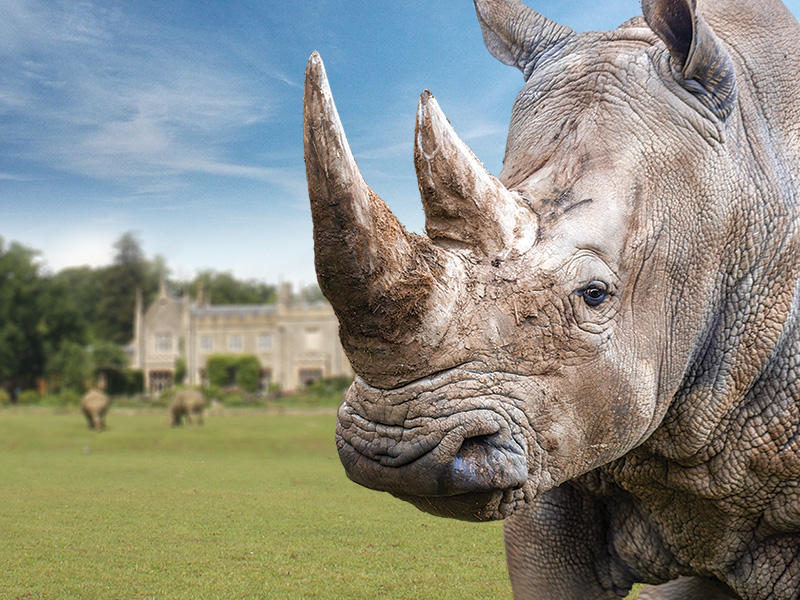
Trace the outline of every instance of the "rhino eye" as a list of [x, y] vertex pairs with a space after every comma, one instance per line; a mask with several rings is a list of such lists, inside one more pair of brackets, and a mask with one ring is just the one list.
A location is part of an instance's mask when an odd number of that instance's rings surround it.
[[582, 296], [586, 304], [591, 307], [599, 306], [609, 295], [608, 289], [605, 283], [598, 281], [593, 281], [581, 289], [576, 292]]

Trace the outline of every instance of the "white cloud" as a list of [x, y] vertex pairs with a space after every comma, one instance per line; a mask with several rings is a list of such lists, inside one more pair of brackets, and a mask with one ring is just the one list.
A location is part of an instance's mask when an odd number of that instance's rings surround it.
[[89, 266], [94, 268], [110, 264], [114, 255], [113, 244], [120, 235], [115, 231], [104, 228], [93, 227], [76, 229], [72, 228], [60, 231], [52, 231], [46, 236], [38, 236], [31, 240], [21, 240], [25, 243], [36, 249], [41, 251], [46, 267], [52, 272], [57, 272], [67, 267], [84, 266]]
[[266, 175], [255, 165], [232, 165], [227, 146], [238, 132], [271, 118], [273, 103], [268, 89], [256, 90], [217, 54], [213, 59], [205, 41], [154, 22], [145, 22], [96, 2], [39, 3], [35, 0], [9, 0], [0, 5], [0, 57], [5, 63], [0, 69], [0, 134], [19, 141], [19, 155], [41, 165], [106, 180], [159, 176], [180, 176], [206, 165], [215, 166], [210, 172], [225, 170], [232, 176], [261, 179]]
[[0, 181], [29, 181], [30, 178], [17, 174], [8, 173], [0, 172]]

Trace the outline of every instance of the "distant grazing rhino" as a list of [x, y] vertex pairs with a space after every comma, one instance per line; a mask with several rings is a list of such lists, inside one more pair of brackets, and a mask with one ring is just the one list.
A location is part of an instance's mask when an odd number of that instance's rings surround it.
[[109, 399], [107, 395], [99, 389], [92, 389], [83, 396], [81, 400], [81, 409], [88, 422], [89, 427], [99, 431], [105, 429], [106, 425], [105, 420], [105, 416], [109, 407]]
[[194, 421], [199, 425], [203, 425], [203, 413], [205, 406], [205, 399], [201, 391], [191, 389], [184, 389], [176, 392], [175, 396], [169, 408], [171, 417], [171, 422], [172, 426], [181, 426], [185, 417], [187, 424], [192, 425]]
[[305, 79], [305, 151], [319, 283], [338, 315], [342, 342], [358, 376], [338, 413], [337, 444], [348, 476], [357, 483], [386, 491], [434, 514], [476, 521], [503, 518], [510, 574], [515, 598], [561, 600], [624, 598], [635, 582], [649, 583], [641, 598], [800, 599], [800, 221], [800, 25], [778, 0], [643, 0], [643, 14], [611, 32], [576, 33], [541, 16], [517, 0], [474, 0], [485, 43], [494, 56], [524, 72], [526, 83], [514, 103], [503, 170], [496, 180], [458, 138], [428, 91], [420, 98], [415, 139], [415, 163], [426, 216], [426, 236], [409, 234], [363, 180], [345, 139], [319, 55], [311, 55]]

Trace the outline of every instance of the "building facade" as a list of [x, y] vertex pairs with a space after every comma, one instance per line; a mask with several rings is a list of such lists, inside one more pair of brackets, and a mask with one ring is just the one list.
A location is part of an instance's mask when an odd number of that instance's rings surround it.
[[182, 360], [186, 367], [186, 383], [190, 385], [206, 385], [205, 370], [208, 357], [215, 354], [256, 355], [261, 365], [261, 382], [263, 389], [275, 383], [284, 391], [297, 390], [320, 378], [336, 376], [354, 376], [338, 337], [338, 322], [331, 307], [326, 303], [312, 304], [293, 302], [290, 285], [282, 284], [277, 305], [214, 306], [206, 302], [202, 290], [196, 300], [170, 297], [163, 284], [157, 299], [145, 311], [139, 293], [137, 297], [131, 365], [143, 371], [145, 392], [157, 394], [173, 385], [177, 363]]

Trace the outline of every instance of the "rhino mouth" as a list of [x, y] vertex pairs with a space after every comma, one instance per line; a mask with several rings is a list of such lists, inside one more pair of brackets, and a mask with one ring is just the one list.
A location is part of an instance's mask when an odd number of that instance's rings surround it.
[[471, 493], [445, 497], [427, 496], [412, 496], [400, 494], [394, 494], [397, 498], [409, 502], [421, 511], [445, 518], [454, 518], [466, 521], [482, 522], [503, 519], [511, 515], [521, 506], [525, 504], [525, 493], [522, 488], [499, 492]]
[[506, 407], [496, 401], [487, 402], [485, 398], [460, 398], [458, 387], [442, 382], [448, 375], [440, 375], [394, 390], [378, 390], [357, 378], [339, 411], [336, 438], [340, 458], [350, 479], [368, 488], [388, 492], [426, 512], [447, 517], [475, 521], [502, 519], [513, 513], [526, 500], [529, 476], [526, 442], [520, 427]]

